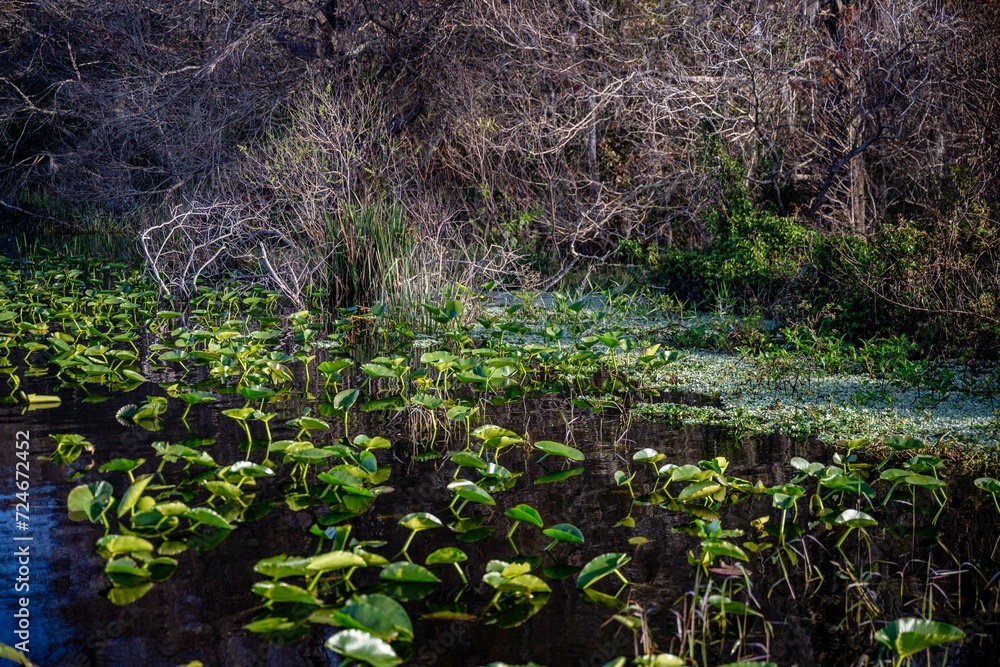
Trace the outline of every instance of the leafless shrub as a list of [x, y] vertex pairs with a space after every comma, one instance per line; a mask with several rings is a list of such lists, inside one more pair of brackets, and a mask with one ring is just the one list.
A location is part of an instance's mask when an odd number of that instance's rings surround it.
[[149, 225], [139, 236], [140, 245], [156, 281], [166, 295], [186, 297], [198, 289], [199, 283], [208, 284], [230, 275], [233, 268], [244, 268], [243, 278], [271, 284], [298, 306], [302, 308], [304, 291], [311, 281], [316, 268], [316, 258], [305, 254], [301, 246], [274, 227], [263, 224], [254, 216], [233, 205], [191, 203], [182, 207], [177, 207], [169, 218]]
[[[297, 293], [296, 280], [310, 280], [350, 299], [361, 280], [382, 280], [393, 271], [470, 278], [469, 271], [537, 280], [510, 259], [511, 252], [549, 259], [556, 279], [579, 264], [608, 258], [622, 239], [693, 248], [712, 241], [705, 212], [725, 209], [733, 187], [826, 231], [873, 235], [887, 216], [924, 214], [935, 206], [935, 185], [956, 161], [966, 159], [983, 197], [996, 199], [997, 64], [981, 36], [991, 24], [989, 9], [955, 0], [664, 0], [477, 0], [308, 0], [296, 4], [70, 0], [60, 3], [7, 0], [13, 10], [0, 15], [0, 135], [4, 140], [0, 200], [25, 210], [24, 193], [46, 193], [59, 200], [121, 212], [144, 207], [149, 244], [165, 287], [190, 289], [194, 278], [257, 258], [275, 284]], [[407, 212], [401, 230], [358, 215], [387, 203]], [[226, 251], [208, 242], [214, 232], [236, 244]]]

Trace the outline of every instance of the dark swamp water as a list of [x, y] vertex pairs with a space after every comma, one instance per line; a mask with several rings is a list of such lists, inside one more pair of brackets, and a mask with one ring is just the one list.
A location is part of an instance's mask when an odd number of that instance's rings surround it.
[[[570, 522], [587, 536], [583, 545], [558, 545], [553, 553], [577, 566], [604, 552], [623, 552], [634, 558], [623, 570], [633, 584], [621, 596], [645, 609], [649, 634], [660, 650], [677, 653], [680, 604], [695, 579], [687, 556], [698, 540], [672, 530], [692, 517], [650, 505], [633, 509], [634, 528], [614, 527], [630, 510], [629, 490], [613, 483], [614, 472], [630, 464], [633, 451], [651, 446], [679, 465], [724, 456], [731, 462], [727, 474], [768, 485], [786, 483], [795, 473], [788, 463], [793, 456], [827, 462], [831, 453], [818, 444], [781, 438], [739, 439], [709, 428], [674, 429], [662, 424], [622, 421], [620, 413], [583, 411], [558, 396], [543, 396], [490, 407], [484, 420], [540, 440], [567, 442], [587, 454], [582, 473], [556, 484], [532, 484], [538, 477], [569, 465], [560, 459], [542, 464], [515, 448], [504, 453], [504, 465], [522, 475], [512, 489], [496, 494], [497, 506], [468, 506], [463, 515], [480, 516], [497, 531], [481, 541], [461, 545], [447, 528], [419, 533], [408, 551], [417, 564], [437, 548], [459, 545], [470, 556], [464, 567], [471, 583], [465, 590], [452, 569], [439, 572], [442, 582], [427, 600], [405, 603], [415, 626], [411, 665], [484, 665], [493, 661], [598, 667], [616, 656], [637, 654], [633, 634], [611, 618], [615, 610], [584, 600], [571, 579], [547, 580], [553, 590], [546, 605], [523, 625], [504, 629], [479, 621], [421, 620], [429, 607], [459, 599], [471, 615], [481, 614], [494, 592], [482, 583], [483, 566], [492, 558], [510, 560], [514, 554], [505, 537], [510, 522], [502, 513], [517, 502], [535, 506], [547, 525]], [[199, 659], [206, 665], [339, 665], [341, 658], [322, 646], [335, 629], [322, 626], [292, 645], [274, 645], [244, 629], [260, 600], [250, 589], [261, 577], [252, 570], [259, 559], [280, 554], [312, 555], [317, 540], [307, 532], [315, 517], [310, 510], [292, 512], [280, 501], [281, 491], [261, 482], [257, 496], [277, 501], [269, 515], [241, 525], [214, 550], [180, 553], [177, 572], [130, 606], [114, 606], [105, 596], [109, 585], [93, 543], [102, 535], [102, 526], [68, 519], [66, 496], [81, 480], [67, 481], [67, 467], [32, 459], [32, 637], [30, 658], [39, 665], [172, 666]], [[911, 549], [911, 542], [875, 534], [870, 546], [855, 551], [870, 563], [880, 563], [868, 594], [889, 619], [912, 614], [930, 603], [937, 619], [959, 624], [970, 637], [948, 653], [947, 665], [1000, 665], [996, 603], [996, 562], [989, 558], [999, 531], [996, 510], [965, 478], [954, 478], [939, 523], [942, 545]], [[831, 538], [808, 545], [824, 578], [816, 593], [791, 595], [774, 567], [753, 556], [747, 566], [757, 607], [771, 624], [769, 634], [753, 619], [746, 640], [759, 645], [750, 655], [766, 655], [779, 665], [849, 665], [874, 646], [869, 628], [844, 623], [856, 611], [851, 582], [837, 572]], [[217, 440], [207, 449], [218, 462], [242, 460], [241, 430], [214, 406], [195, 406], [189, 418], [190, 432], [169, 412], [161, 432], [120, 425], [114, 415], [122, 405], [162, 391], [153, 384], [100, 403], [82, 403], [82, 394], [66, 391], [58, 408], [24, 412], [8, 406], [0, 408], [0, 437], [4, 471], [14, 470], [13, 443], [18, 431], [29, 431], [33, 455], [52, 450], [52, 433], [79, 433], [96, 445], [95, 467], [117, 457], [150, 458], [152, 441], [178, 442], [192, 434]], [[403, 413], [360, 415], [350, 430], [389, 438], [394, 448], [377, 452], [380, 463], [391, 462], [390, 492], [378, 497], [370, 511], [353, 520], [352, 538], [389, 542], [381, 552], [390, 558], [409, 533], [395, 522], [408, 512], [425, 511], [448, 517], [450, 470], [439, 460], [414, 460], [427, 443]], [[740, 504], [723, 513], [725, 526], [748, 528], [749, 521], [770, 511], [769, 497]], [[308, 401], [275, 402], [274, 439], [292, 437], [283, 421], [300, 416]], [[516, 538], [523, 554], [541, 555], [549, 540], [532, 527], [521, 525]], [[0, 543], [10, 543], [14, 532], [12, 519], [0, 522]], [[17, 564], [7, 557], [0, 568], [4, 583], [13, 580]], [[710, 665], [736, 660], [714, 647], [707, 655]], [[11, 480], [4, 479], [4, 507], [13, 506]], [[11, 623], [11, 595], [5, 595], [4, 624]], [[637, 547], [628, 540], [638, 535], [649, 541]], [[897, 519], [908, 522], [909, 510], [899, 510]], [[34, 380], [38, 392], [46, 388], [43, 380]], [[333, 441], [337, 428], [321, 438]], [[76, 467], [90, 462], [86, 453]]]

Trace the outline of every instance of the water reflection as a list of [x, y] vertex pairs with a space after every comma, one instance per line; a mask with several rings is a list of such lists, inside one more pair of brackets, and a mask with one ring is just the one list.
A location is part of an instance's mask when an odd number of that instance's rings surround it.
[[[32, 575], [33, 611], [32, 659], [42, 665], [180, 665], [196, 659], [207, 665], [333, 665], [337, 658], [321, 646], [330, 629], [319, 629], [302, 643], [276, 647], [242, 630], [259, 598], [251, 593], [256, 560], [273, 554], [311, 554], [316, 542], [307, 532], [315, 517], [309, 511], [291, 512], [281, 503], [263, 520], [241, 526], [214, 551], [181, 553], [177, 573], [132, 606], [116, 607], [106, 599], [102, 560], [92, 554], [101, 527], [68, 521], [64, 499], [76, 482], [67, 481], [65, 467], [38, 462], [32, 473], [32, 517], [35, 539]], [[694, 540], [671, 530], [689, 519], [652, 506], [634, 509], [635, 528], [611, 528], [630, 512], [628, 491], [615, 486], [611, 477], [637, 447], [654, 447], [678, 465], [723, 455], [731, 461], [730, 474], [767, 484], [783, 483], [791, 477], [790, 457], [824, 460], [823, 447], [774, 436], [743, 442], [710, 427], [674, 430], [658, 424], [624, 422], [619, 414], [585, 412], [554, 396], [492, 407], [486, 420], [532, 437], [569, 443], [587, 453], [583, 473], [562, 484], [535, 485], [531, 481], [565, 464], [550, 458], [543, 467], [513, 450], [503, 458], [510, 471], [524, 473], [512, 491], [498, 495], [497, 507], [469, 506], [466, 515], [483, 514], [485, 523], [507, 527], [503, 512], [517, 502], [537, 507], [546, 524], [570, 523], [580, 527], [588, 541], [578, 549], [558, 547], [568, 561], [579, 566], [598, 554], [616, 550], [633, 556], [628, 578], [638, 583], [627, 593], [648, 612], [651, 634], [665, 650], [676, 631], [675, 603], [692, 585], [687, 556]], [[415, 630], [413, 665], [481, 665], [496, 660], [547, 665], [600, 665], [618, 655], [634, 655], [633, 638], [616, 623], [607, 623], [612, 610], [583, 601], [570, 578], [549, 582], [553, 590], [547, 605], [525, 625], [507, 630], [481, 623], [421, 620], [424, 603], [408, 603]], [[398, 412], [389, 418], [366, 414], [351, 428], [356, 433], [381, 434], [393, 441], [392, 493], [379, 497], [372, 511], [354, 520], [353, 537], [388, 540], [387, 554], [409, 534], [395, 522], [411, 511], [429, 511], [445, 517], [451, 497], [445, 487], [450, 477], [438, 460], [413, 460], [428, 436]], [[17, 430], [30, 429], [34, 453], [52, 449], [48, 433], [80, 433], [96, 445], [95, 467], [117, 457], [151, 457], [150, 443], [156, 440], [178, 441], [188, 434], [176, 420], [166, 420], [166, 430], [154, 433], [119, 425], [113, 417], [120, 404], [135, 399], [122, 397], [99, 404], [65, 398], [60, 408], [21, 414], [8, 408], [0, 409], [0, 442], [11, 443]], [[829, 593], [803, 603], [778, 590], [755, 590], [770, 619], [784, 619], [774, 625], [771, 655], [779, 664], [838, 665], [857, 648], [830, 627], [843, 617], [843, 599], [833, 584]], [[991, 509], [960, 485], [941, 522], [957, 562], [981, 562], [992, 547], [997, 521]], [[460, 546], [470, 555], [466, 570], [472, 584], [459, 598], [473, 614], [485, 608], [493, 591], [480, 582], [484, 565], [492, 558], [508, 559], [513, 555], [502, 528], [485, 540]], [[214, 410], [194, 410], [190, 421], [193, 432], [218, 439], [210, 452], [218, 462], [241, 460], [239, 428]], [[416, 563], [439, 547], [456, 545], [450, 530], [419, 533], [409, 552]], [[538, 530], [521, 528], [516, 538], [523, 553], [540, 554], [549, 541]], [[429, 603], [451, 602], [462, 590], [458, 578], [449, 570]], [[753, 501], [733, 509], [732, 521], [743, 524], [768, 511], [769, 503]], [[873, 546], [876, 558], [898, 558], [899, 542], [880, 537]], [[280, 413], [274, 424], [302, 414], [305, 402], [276, 404]], [[990, 664], [992, 652], [966, 650], [963, 664]], [[278, 498], [281, 490], [262, 484], [258, 496]], [[3, 447], [3, 470], [13, 470], [11, 449]], [[0, 542], [11, 540], [9, 522], [0, 522]], [[626, 541], [639, 534], [650, 542], [637, 548]], [[11, 581], [12, 562], [3, 562], [3, 581]]]

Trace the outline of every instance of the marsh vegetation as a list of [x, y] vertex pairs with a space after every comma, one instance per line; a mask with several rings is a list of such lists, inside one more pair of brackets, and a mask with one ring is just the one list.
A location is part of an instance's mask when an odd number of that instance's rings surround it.
[[[3, 0], [0, 16], [0, 427], [31, 434], [31, 507], [37, 526], [38, 648], [25, 658], [0, 644], [0, 657], [46, 665], [356, 665], [832, 666], [999, 665], [1000, 377], [1000, 3], [965, 0], [325, 0], [210, 2], [203, 0]], [[6, 501], [28, 505], [26, 489], [3, 487]], [[12, 469], [29, 454], [0, 447]]]
[[[2, 262], [4, 293], [0, 295], [6, 423], [26, 424], [51, 441], [42, 464], [51, 511], [51, 568], [71, 567], [48, 584], [52, 605], [46, 655], [59, 662], [80, 651], [90, 660], [113, 665], [140, 654], [145, 664], [238, 663], [255, 654], [302, 664], [328, 664], [322, 653], [367, 665], [507, 663], [645, 665], [989, 664], [997, 634], [1000, 482], [981, 471], [989, 463], [957, 441], [917, 439], [905, 433], [818, 442], [804, 431], [795, 438], [684, 422], [678, 412], [719, 398], [679, 392], [666, 380], [689, 364], [696, 349], [670, 349], [668, 332], [648, 327], [615, 293], [508, 297], [457, 286], [416, 308], [319, 308], [323, 293], [309, 293], [303, 310], [290, 311], [279, 293], [256, 287], [240, 290], [202, 288], [184, 305], [165, 302], [147, 274], [122, 264], [41, 254]], [[643, 420], [641, 406], [671, 406], [674, 420]], [[119, 635], [105, 629], [126, 613], [134, 625]], [[871, 377], [892, 384], [895, 371], [877, 370]], [[869, 351], [848, 363], [874, 364]]]

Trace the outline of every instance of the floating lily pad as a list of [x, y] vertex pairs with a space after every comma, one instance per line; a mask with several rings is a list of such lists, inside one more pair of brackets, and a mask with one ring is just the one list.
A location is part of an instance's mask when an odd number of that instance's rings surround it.
[[562, 523], [543, 530], [543, 534], [556, 541], [580, 544], [584, 543], [584, 537], [581, 531], [571, 524]]
[[524, 504], [519, 504], [505, 512], [505, 516], [514, 520], [534, 525], [541, 528], [543, 524], [542, 520], [538, 512], [531, 506]]
[[543, 452], [548, 456], [556, 456], [569, 459], [575, 461], [584, 461], [584, 454], [579, 450], [573, 447], [558, 442], [542, 440], [534, 443], [534, 447]]
[[324, 644], [330, 650], [351, 659], [359, 661], [375, 667], [393, 667], [403, 662], [388, 643], [366, 631], [355, 629], [346, 629], [332, 636]]

